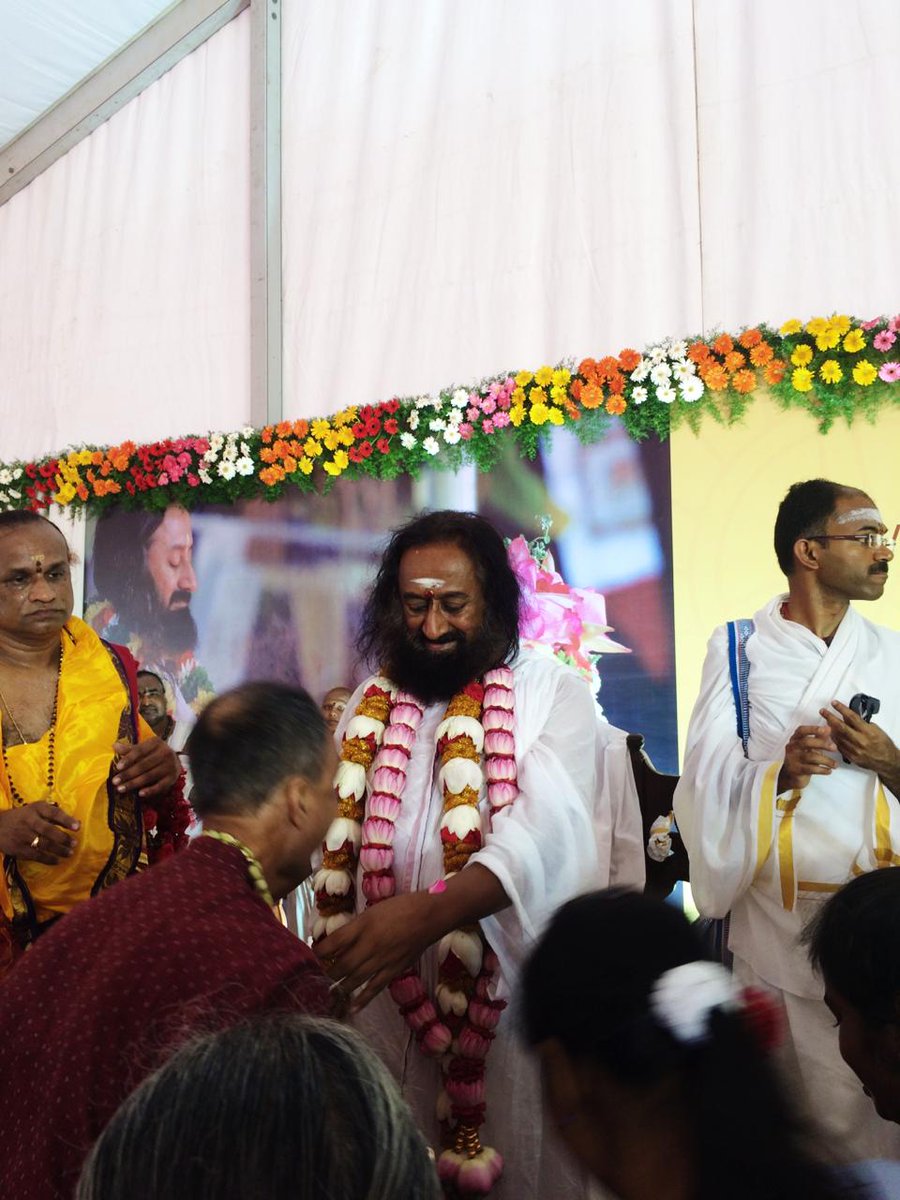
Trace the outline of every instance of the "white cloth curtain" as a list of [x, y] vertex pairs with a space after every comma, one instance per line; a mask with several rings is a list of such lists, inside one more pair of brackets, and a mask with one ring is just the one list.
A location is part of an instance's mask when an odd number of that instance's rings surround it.
[[[603, 0], [286, 0], [283, 9], [285, 415], [298, 416], [474, 380], [484, 374], [644, 344], [665, 336], [843, 308], [862, 316], [896, 310], [900, 252], [893, 228], [900, 205], [900, 156], [896, 155], [900, 32], [893, 0]], [[0, 408], [3, 458], [52, 451], [70, 443], [138, 439], [240, 426], [249, 417], [249, 15], [245, 12], [0, 209]]]
[[152, 440], [168, 435], [242, 426], [249, 419], [249, 13], [243, 13], [0, 208], [0, 404], [3, 459], [50, 452], [68, 444]]

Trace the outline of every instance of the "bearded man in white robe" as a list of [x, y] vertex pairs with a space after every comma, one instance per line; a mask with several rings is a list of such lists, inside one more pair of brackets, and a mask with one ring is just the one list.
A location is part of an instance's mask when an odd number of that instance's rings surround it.
[[[355, 1020], [395, 1074], [422, 1127], [438, 1154], [443, 1146], [436, 1109], [443, 1088], [440, 1060], [423, 1056], [387, 988], [403, 971], [417, 966], [424, 990], [434, 998], [439, 970], [438, 944], [455, 930], [478, 928], [499, 962], [490, 987], [491, 1000], [510, 1000], [524, 959], [553, 911], [569, 897], [607, 883], [598, 864], [595, 828], [602, 799], [594, 794], [598, 756], [596, 707], [588, 684], [573, 668], [518, 646], [519, 585], [498, 532], [478, 515], [446, 511], [422, 515], [394, 534], [387, 548], [363, 618], [360, 650], [380, 670], [375, 683], [392, 694], [414, 696], [423, 711], [411, 749], [392, 838], [394, 894], [366, 907], [361, 871], [355, 872], [355, 915], [345, 924], [321, 917], [318, 933], [328, 933], [316, 946], [329, 974], [352, 1000]], [[500, 811], [489, 812], [489, 786], [483, 784], [476, 806], [481, 819], [480, 847], [461, 870], [447, 871], [441, 836], [447, 824], [436, 748], [450, 699], [505, 664], [510, 667], [518, 796]], [[497, 1198], [574, 1200], [588, 1195], [587, 1184], [544, 1123], [537, 1067], [520, 1045], [514, 1013], [502, 1012], [487, 1056], [484, 1076], [486, 1119], [480, 1131], [482, 1144], [497, 1149], [506, 1164], [490, 1195]], [[355, 691], [337, 732], [339, 745], [369, 687], [371, 679]], [[316, 878], [321, 907], [327, 870]], [[365, 786], [370, 799], [378, 759]], [[435, 1003], [440, 1016], [440, 987]]]
[[[738, 725], [739, 698], [733, 691], [726, 626], [713, 632], [689, 729], [683, 772], [674, 799], [675, 816], [690, 857], [692, 888], [700, 913], [714, 918], [731, 913], [729, 939], [736, 974], [747, 983], [763, 984], [782, 992], [789, 1028], [783, 1059], [799, 1100], [833, 1153], [847, 1160], [900, 1156], [897, 1128], [881, 1121], [839, 1054], [838, 1036], [801, 942], [802, 929], [824, 900], [856, 874], [900, 864], [900, 635], [867, 621], [849, 603], [882, 597], [894, 544], [872, 499], [860, 490], [819, 479], [792, 485], [780, 506], [775, 526], [775, 550], [789, 587], [756, 614], [744, 650], [749, 706], [749, 736], [744, 753]], [[868, 696], [881, 702], [876, 719], [868, 722], [855, 711]]]

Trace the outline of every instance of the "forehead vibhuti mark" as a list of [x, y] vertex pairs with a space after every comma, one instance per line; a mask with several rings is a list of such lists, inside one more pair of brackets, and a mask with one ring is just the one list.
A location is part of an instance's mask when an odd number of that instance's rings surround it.
[[880, 511], [873, 507], [858, 507], [835, 515], [835, 524], [844, 525], [856, 522], [864, 522], [884, 527], [884, 523]]
[[437, 578], [421, 577], [423, 578], [415, 578], [410, 581], [413, 585], [419, 586], [427, 590], [432, 591], [445, 586], [445, 580]]

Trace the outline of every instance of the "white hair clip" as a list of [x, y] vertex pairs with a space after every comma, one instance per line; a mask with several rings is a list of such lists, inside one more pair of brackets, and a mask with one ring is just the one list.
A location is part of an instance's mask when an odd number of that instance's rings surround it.
[[654, 985], [650, 998], [650, 1008], [656, 1020], [680, 1042], [690, 1044], [701, 1042], [708, 1036], [709, 1015], [713, 1009], [722, 1007], [734, 1010], [740, 1007], [740, 992], [730, 972], [722, 964], [705, 961], [693, 961], [673, 968], [663, 973]]

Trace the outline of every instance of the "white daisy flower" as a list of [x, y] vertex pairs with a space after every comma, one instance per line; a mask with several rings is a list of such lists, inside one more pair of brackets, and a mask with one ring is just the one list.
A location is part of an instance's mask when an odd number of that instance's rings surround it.
[[686, 402], [692, 403], [701, 398], [705, 390], [702, 380], [699, 377], [695, 376], [682, 382], [681, 387], [681, 398]]
[[696, 368], [694, 363], [689, 361], [681, 361], [673, 363], [672, 370], [672, 374], [675, 380], [681, 383], [696, 375]]
[[12, 476], [10, 470], [6, 468], [0, 469], [0, 485], [8, 485], [12, 480]]
[[417, 430], [419, 423], [419, 417], [418, 412], [413, 411], [409, 414], [408, 421], [409, 430]]
[[683, 340], [679, 340], [669, 342], [668, 347], [668, 353], [671, 358], [676, 359], [683, 360], [687, 357], [688, 349], [687, 343]]
[[438, 455], [440, 447], [438, 442], [434, 437], [428, 436], [423, 442], [423, 447], [429, 455]]
[[238, 459], [235, 465], [237, 473], [243, 476], [248, 476], [254, 474], [254, 464], [251, 458], [245, 455]]
[[664, 362], [659, 362], [650, 370], [650, 378], [653, 384], [658, 387], [668, 385], [670, 381], [672, 372], [669, 365]]
[[459, 442], [461, 438], [461, 436], [457, 427], [452, 427], [445, 430], [443, 436], [444, 441], [448, 444], [455, 444]]
[[416, 438], [410, 433], [405, 431], [400, 434], [401, 445], [408, 450], [412, 449], [416, 444]]
[[637, 367], [630, 373], [630, 379], [637, 383], [642, 383], [648, 376], [651, 368], [651, 364], [647, 359], [642, 358]]
[[435, 418], [429, 421], [429, 429], [435, 432], [440, 432], [446, 429], [447, 423], [443, 419]]
[[455, 408], [465, 408], [469, 402], [469, 394], [465, 389], [459, 388], [452, 393], [450, 400], [451, 405]]
[[648, 397], [648, 392], [646, 387], [642, 386], [638, 386], [633, 389], [631, 395], [631, 400], [634, 405], [638, 405], [644, 403]]
[[222, 478], [226, 480], [232, 479], [236, 473], [236, 469], [234, 464], [231, 460], [225, 459], [217, 466], [217, 474]]
[[666, 404], [672, 404], [677, 398], [677, 394], [674, 388], [670, 386], [662, 386], [656, 388], [656, 396], [659, 401]]
[[242, 428], [241, 433], [242, 437], [247, 438], [254, 436], [255, 431], [253, 427], [248, 425]]
[[202, 483], [207, 485], [211, 484], [212, 480], [210, 473], [205, 468], [201, 467], [198, 470], [199, 477]]

